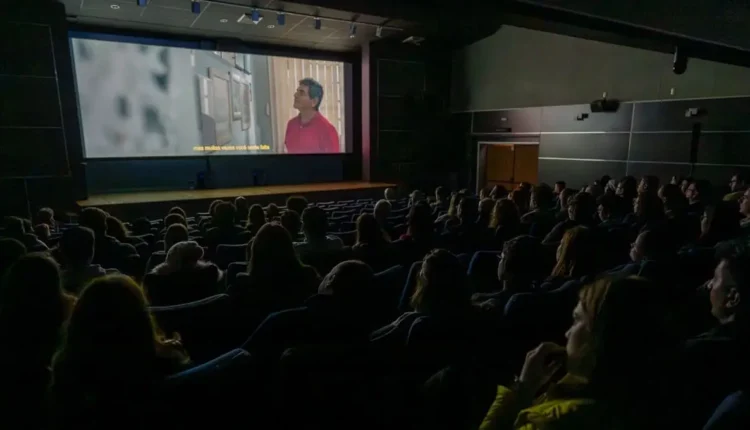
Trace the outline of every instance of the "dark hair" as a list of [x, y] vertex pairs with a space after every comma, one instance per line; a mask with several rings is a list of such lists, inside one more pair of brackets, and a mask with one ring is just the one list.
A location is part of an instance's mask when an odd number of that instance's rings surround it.
[[420, 312], [435, 315], [446, 314], [461, 314], [470, 308], [470, 293], [467, 282], [466, 269], [457, 257], [445, 249], [436, 249], [427, 254], [423, 260], [416, 289], [411, 298], [411, 307]]
[[532, 281], [536, 280], [544, 276], [541, 269], [546, 265], [539, 261], [541, 255], [544, 255], [544, 250], [538, 238], [528, 235], [521, 235], [509, 240], [504, 243], [501, 258], [498, 264], [498, 279], [501, 281], [508, 281], [515, 285], [530, 285]]
[[267, 217], [267, 221], [273, 221], [274, 218], [280, 216], [280, 211], [277, 205], [272, 203], [267, 206], [266, 213]]
[[297, 212], [301, 216], [303, 212], [308, 206], [308, 201], [305, 197], [301, 196], [290, 196], [286, 201], [286, 205], [287, 209]]
[[139, 235], [150, 234], [152, 229], [151, 223], [148, 218], [144, 217], [140, 217], [133, 221], [132, 225], [132, 229], [135, 235]]
[[478, 214], [478, 207], [479, 201], [475, 197], [467, 196], [463, 196], [460, 201], [458, 209], [456, 216], [460, 219], [462, 224], [469, 224], [473, 223], [477, 220]]
[[96, 235], [106, 234], [107, 230], [107, 220], [108, 214], [100, 208], [90, 207], [82, 210], [78, 221], [81, 226], [90, 228], [94, 233]]
[[164, 220], [164, 228], [168, 228], [170, 226], [174, 224], [179, 224], [183, 225], [187, 227], [187, 222], [185, 218], [180, 214], [176, 213], [172, 213], [168, 215], [167, 215]]
[[554, 198], [554, 194], [553, 189], [546, 184], [540, 184], [533, 187], [531, 194], [531, 199], [530, 204], [533, 208], [537, 208], [541, 210], [547, 210], [552, 206]]
[[507, 189], [502, 185], [495, 185], [490, 192], [490, 198], [496, 200], [498, 199], [507, 197], [508, 193]]
[[302, 225], [302, 229], [307, 239], [323, 239], [326, 235], [328, 228], [327, 214], [322, 208], [314, 206], [304, 209], [301, 216]]
[[625, 176], [619, 181], [618, 186], [622, 187], [623, 191], [622, 197], [629, 203], [635, 198], [637, 197], [638, 191], [637, 189], [638, 185], [637, 181], [634, 177], [630, 176]]
[[593, 274], [597, 268], [597, 245], [594, 232], [589, 228], [582, 226], [577, 226], [567, 230], [564, 234], [560, 244], [559, 258], [552, 272], [552, 277], [565, 277], [580, 278], [586, 275]]
[[695, 180], [692, 184], [698, 193], [700, 200], [705, 203], [710, 203], [713, 197], [712, 192], [713, 188], [710, 182], [706, 180]]
[[234, 199], [234, 204], [235, 206], [238, 210], [243, 209], [247, 209], [249, 205], [249, 203], [246, 198], [242, 196], [239, 196]]
[[557, 181], [556, 180], [555, 185], [559, 185], [561, 189], [567, 188], [566, 187], [566, 182], [564, 181]]
[[80, 266], [89, 265], [94, 258], [95, 246], [95, 235], [91, 229], [84, 227], [75, 227], [65, 230], [61, 238], [59, 245], [63, 260], [66, 265]]
[[571, 198], [568, 205], [573, 208], [575, 220], [579, 222], [587, 222], [593, 219], [593, 216], [596, 210], [596, 202], [591, 194], [584, 192], [579, 192]]
[[642, 192], [638, 194], [637, 201], [638, 205], [637, 210], [634, 211], [640, 222], [646, 222], [664, 219], [664, 213], [663, 202], [658, 196], [658, 195], [652, 192]]
[[287, 210], [281, 215], [280, 220], [281, 225], [286, 229], [292, 238], [292, 239], [296, 239], [300, 233], [302, 223], [299, 215], [296, 211]]
[[383, 246], [390, 241], [389, 240], [387, 235], [383, 230], [374, 215], [365, 213], [359, 216], [356, 223], [356, 245], [367, 245], [375, 247]]
[[336, 265], [323, 279], [319, 287], [318, 292], [322, 294], [329, 294], [337, 298], [348, 301], [362, 299], [366, 299], [371, 292], [374, 282], [374, 271], [366, 264], [357, 260], [347, 260]]
[[444, 201], [450, 197], [450, 192], [448, 188], [442, 186], [438, 186], [435, 190], [435, 195], [437, 199], [438, 202], [442, 202]]
[[5, 230], [5, 232], [13, 235], [17, 237], [22, 236], [26, 233], [25, 226], [22, 219], [18, 217], [13, 216], [9, 216], [4, 218], [3, 222]]
[[[271, 222], [264, 225], [260, 228], [254, 239], [248, 243], [248, 270], [251, 280], [262, 280], [267, 281], [275, 276], [279, 276], [306, 267], [300, 261], [296, 252], [291, 238], [286, 229], [276, 222]], [[261, 281], [264, 286], [281, 288], [286, 287], [281, 285], [267, 285]]]
[[658, 191], [660, 182], [658, 177], [651, 175], [644, 175], [640, 181], [644, 183], [645, 187], [642, 191], [655, 194]]
[[419, 201], [411, 207], [407, 216], [407, 234], [418, 241], [431, 241], [433, 237], [434, 228], [431, 209], [427, 203], [423, 201]]
[[735, 288], [739, 291], [740, 299], [740, 305], [736, 317], [740, 325], [742, 330], [747, 331], [750, 327], [750, 321], [747, 320], [750, 318], [750, 251], [745, 244], [724, 249], [719, 256], [720, 260], [726, 261], [726, 266], [735, 284]]
[[168, 214], [178, 214], [183, 216], [183, 218], [187, 219], [187, 214], [185, 210], [178, 206], [173, 206], [168, 212]]
[[659, 261], [672, 258], [676, 252], [677, 244], [674, 235], [667, 227], [660, 226], [655, 228], [644, 230], [640, 232], [643, 256], [649, 259]]
[[117, 218], [112, 216], [108, 216], [106, 221], [107, 223], [107, 234], [115, 238], [120, 241], [124, 242], [128, 239], [129, 233], [127, 228], [122, 221]]
[[11, 265], [20, 258], [27, 253], [27, 249], [23, 243], [13, 238], [0, 238], [0, 281], [2, 280], [2, 276]]
[[34, 216], [34, 220], [35, 224], [45, 224], [52, 225], [54, 221], [54, 212], [51, 208], [45, 207], [38, 210]]
[[234, 225], [235, 221], [236, 211], [236, 207], [231, 203], [226, 202], [222, 202], [215, 207], [215, 212], [214, 216], [212, 220], [212, 225], [216, 227], [226, 228]]
[[249, 208], [248, 217], [248, 226], [254, 226], [254, 228], [258, 228], [266, 223], [266, 218], [265, 213], [262, 206], [258, 204], [254, 204]]
[[324, 92], [323, 86], [319, 82], [312, 78], [305, 78], [299, 81], [299, 85], [306, 86], [308, 87], [308, 95], [310, 99], [319, 99], [315, 106], [315, 109], [318, 110], [321, 103], [322, 103]]
[[4, 354], [24, 356], [24, 360], [16, 364], [25, 365], [47, 367], [58, 344], [67, 312], [67, 301], [62, 289], [59, 269], [56, 262], [44, 254], [38, 253], [21, 257], [7, 269], [0, 285], [0, 343]]
[[492, 213], [489, 227], [493, 228], [504, 227], [514, 228], [520, 225], [520, 213], [516, 203], [511, 200], [506, 198], [503, 198], [496, 201]]
[[597, 206], [601, 206], [605, 211], [611, 215], [620, 215], [620, 197], [610, 193], [606, 193], [597, 198]]
[[530, 203], [530, 193], [525, 189], [519, 189], [514, 190], [509, 194], [508, 198], [513, 201], [517, 205], [519, 212], [524, 213], [528, 211]]
[[164, 251], [165, 253], [169, 251], [173, 245], [180, 242], [189, 240], [189, 233], [187, 229], [188, 228], [181, 224], [174, 224], [169, 226], [166, 230], [164, 237]]
[[664, 184], [659, 191], [659, 197], [663, 200], [664, 211], [682, 212], [688, 205], [687, 199], [681, 190], [678, 184]]
[[223, 200], [213, 200], [209, 206], [209, 210], [208, 211], [209, 215], [213, 217], [215, 214], [215, 210], [216, 206], [224, 202]]
[[713, 211], [708, 228], [707, 232], [701, 234], [700, 242], [704, 242], [708, 246], [712, 246], [718, 242], [732, 239], [739, 236], [742, 230], [740, 226], [741, 215], [739, 212], [739, 206], [737, 202], [722, 201], [714, 205], [706, 208], [705, 212]]

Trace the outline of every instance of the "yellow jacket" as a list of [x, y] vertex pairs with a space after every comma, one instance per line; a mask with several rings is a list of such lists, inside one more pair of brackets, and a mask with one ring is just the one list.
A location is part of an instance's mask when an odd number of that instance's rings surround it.
[[570, 396], [585, 386], [586, 381], [581, 378], [568, 374], [552, 385], [527, 408], [519, 410], [516, 404], [516, 393], [504, 386], [498, 386], [496, 397], [480, 427], [480, 430], [499, 430], [503, 429], [526, 430], [538, 430], [581, 429], [596, 428], [596, 411], [594, 399]]

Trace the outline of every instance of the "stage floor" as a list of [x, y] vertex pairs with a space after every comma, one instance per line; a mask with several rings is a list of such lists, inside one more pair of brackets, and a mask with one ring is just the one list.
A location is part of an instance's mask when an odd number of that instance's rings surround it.
[[177, 202], [200, 200], [227, 199], [239, 196], [250, 197], [266, 197], [282, 195], [321, 193], [380, 189], [397, 186], [395, 184], [364, 182], [335, 182], [333, 183], [325, 183], [294, 185], [261, 186], [234, 188], [195, 190], [185, 190], [150, 192], [120, 193], [110, 194], [92, 195], [87, 199], [76, 202], [80, 207], [130, 205], [134, 205], [148, 203]]

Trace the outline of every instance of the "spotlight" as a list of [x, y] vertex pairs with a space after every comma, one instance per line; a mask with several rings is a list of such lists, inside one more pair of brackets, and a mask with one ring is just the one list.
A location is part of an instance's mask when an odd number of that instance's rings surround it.
[[281, 12], [280, 11], [277, 15], [277, 24], [280, 26], [284, 26], [285, 24], [285, 20], [286, 16], [285, 13]]
[[353, 21], [350, 25], [349, 32], [349, 37], [351, 38], [355, 38], [356, 36], [356, 32], [357, 28], [355, 23]]
[[253, 23], [254, 24], [258, 25], [263, 18], [263, 17], [257, 9], [253, 9], [251, 13], [251, 20]]
[[139, 7], [143, 7], [147, 6], [148, 0], [137, 0], [137, 4]]
[[679, 47], [675, 47], [675, 50], [673, 60], [673, 72], [678, 75], [684, 74], [687, 68], [688, 61], [688, 57], [684, 50], [680, 49]]
[[322, 23], [320, 19], [321, 18], [315, 17], [314, 20], [314, 27], [316, 30], [320, 30], [322, 27]]
[[196, 14], [200, 14], [201, 12], [201, 6], [200, 2], [196, 0], [192, 0], [191, 3], [191, 7], [192, 13]]
[[382, 33], [383, 27], [381, 26], [377, 26], [376, 31], [375, 33], [376, 37], [380, 38], [382, 37]]

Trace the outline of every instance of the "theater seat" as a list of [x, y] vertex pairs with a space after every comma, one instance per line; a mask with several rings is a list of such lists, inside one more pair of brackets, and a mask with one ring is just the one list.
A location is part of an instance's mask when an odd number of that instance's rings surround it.
[[703, 430], [725, 430], [746, 429], [750, 428], [750, 395], [742, 391], [738, 391], [725, 398], [717, 408], [712, 416], [703, 428]]
[[243, 244], [221, 244], [217, 246], [216, 253], [214, 261], [221, 269], [226, 270], [230, 263], [246, 261], [247, 243]]
[[219, 280], [217, 276], [218, 271], [214, 265], [209, 267], [189, 271], [164, 274], [149, 273], [144, 277], [143, 284], [144, 291], [147, 295], [151, 304], [155, 306], [167, 306], [187, 303], [206, 298], [219, 293]]
[[202, 300], [171, 306], [153, 306], [149, 309], [163, 331], [169, 336], [175, 332], [180, 334], [184, 346], [195, 363], [204, 363], [218, 356], [227, 351], [233, 346], [239, 345], [240, 340], [236, 339], [232, 327], [230, 299], [227, 294], [219, 294]]

